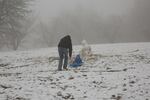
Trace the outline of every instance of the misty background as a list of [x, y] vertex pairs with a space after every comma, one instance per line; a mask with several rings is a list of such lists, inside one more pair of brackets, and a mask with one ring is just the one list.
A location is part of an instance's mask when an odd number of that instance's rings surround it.
[[72, 38], [73, 45], [79, 45], [84, 38], [87, 42], [91, 44], [112, 43], [136, 42], [150, 42], [150, 0], [91, 0], [0, 0], [0, 51], [13, 50], [23, 50], [41, 48], [56, 46], [59, 41], [59, 39], [65, 35], [70, 34]]

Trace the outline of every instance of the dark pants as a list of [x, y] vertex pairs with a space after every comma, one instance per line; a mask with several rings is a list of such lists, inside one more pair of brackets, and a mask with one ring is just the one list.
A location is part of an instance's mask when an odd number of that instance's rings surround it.
[[[67, 68], [68, 60], [68, 49], [60, 47], [58, 47], [59, 57], [60, 57], [59, 61], [58, 70], [62, 70], [62, 65], [63, 67], [63, 68]], [[64, 60], [64, 64], [63, 62]]]

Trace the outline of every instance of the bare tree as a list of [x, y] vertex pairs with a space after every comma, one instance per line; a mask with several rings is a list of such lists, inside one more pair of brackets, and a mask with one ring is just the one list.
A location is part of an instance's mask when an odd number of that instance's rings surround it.
[[44, 23], [40, 21], [40, 28], [43, 40], [44, 41], [46, 45], [50, 47], [51, 46], [51, 42], [50, 44], [52, 37], [50, 40], [50, 38], [47, 34], [51, 33], [49, 31], [51, 30], [47, 28], [49, 27]]
[[0, 33], [1, 38], [2, 38], [6, 40], [10, 42], [6, 42], [8, 46], [9, 45], [12, 46], [12, 49], [15, 50], [18, 48], [19, 44], [20, 43], [22, 38], [25, 36], [25, 32], [22, 31], [23, 27], [23, 21], [24, 21], [26, 16], [29, 11], [28, 6], [30, 1], [28, 0], [1, 0], [0, 3]]

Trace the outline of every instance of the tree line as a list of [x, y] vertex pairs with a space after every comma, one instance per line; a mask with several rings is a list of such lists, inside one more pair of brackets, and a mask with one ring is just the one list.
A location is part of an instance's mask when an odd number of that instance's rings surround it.
[[0, 0], [0, 48], [4, 47], [5, 46], [10, 49], [17, 50], [17, 49], [20, 44], [22, 39], [25, 37], [26, 33], [26, 29], [28, 28], [26, 24], [28, 23], [27, 18], [26, 20], [27, 16], [27, 15], [30, 11], [28, 7], [30, 2], [32, 1], [30, 0]]
[[[34, 41], [33, 47], [34, 49], [35, 44], [39, 45], [39, 43], [44, 44], [49, 47], [52, 46], [57, 46], [57, 42], [59, 41], [59, 38], [58, 38], [60, 34], [69, 34], [72, 36], [74, 45], [75, 44], [80, 44], [80, 42], [84, 39], [85, 39], [90, 43], [105, 43], [128, 42], [141, 42], [150, 41], [150, 11], [149, 13], [150, 5], [150, 0], [143, 0], [145, 1], [137, 0], [135, 2], [135, 6], [124, 16], [115, 15], [111, 15], [106, 17], [103, 17], [103, 15], [98, 13], [98, 12], [91, 8], [86, 9], [81, 7], [80, 6], [73, 10], [62, 11], [62, 12], [58, 14], [58, 16], [54, 18], [46, 24], [38, 19], [37, 16], [29, 16], [30, 11], [29, 6], [30, 5], [32, 0], [0, 0], [0, 48], [2, 48], [6, 46], [11, 49], [16, 50], [23, 44], [22, 40], [27, 39], [24, 37], [28, 36], [32, 41]], [[35, 36], [30, 34], [37, 33], [36, 40], [32, 40]]]

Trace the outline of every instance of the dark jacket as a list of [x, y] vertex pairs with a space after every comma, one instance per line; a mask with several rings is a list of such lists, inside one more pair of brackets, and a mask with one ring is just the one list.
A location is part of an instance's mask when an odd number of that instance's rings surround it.
[[69, 49], [69, 55], [71, 58], [72, 54], [72, 43], [70, 35], [66, 35], [68, 36], [63, 37], [60, 41], [58, 45], [58, 47], [60, 47], [64, 48]]

